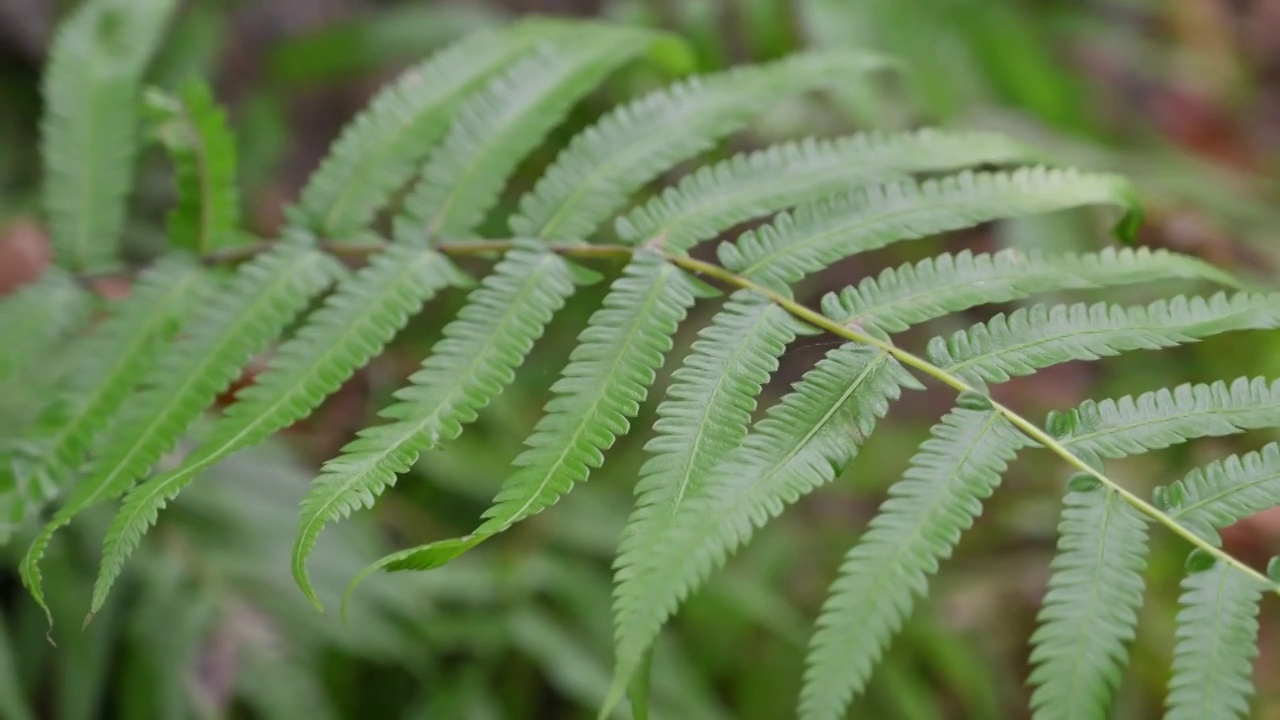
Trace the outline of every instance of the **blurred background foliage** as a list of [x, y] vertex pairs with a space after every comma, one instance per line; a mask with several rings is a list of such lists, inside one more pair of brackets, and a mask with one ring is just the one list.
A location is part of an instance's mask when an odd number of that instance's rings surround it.
[[[931, 125], [999, 129], [1033, 141], [1052, 160], [1134, 176], [1150, 212], [1141, 241], [1199, 255], [1263, 282], [1275, 282], [1280, 251], [1280, 0], [527, 0], [436, 2], [424, 0], [188, 0], [151, 71], [150, 83], [170, 90], [192, 75], [211, 78], [239, 133], [243, 195], [251, 231], [268, 236], [336, 133], [381, 82], [459, 34], [529, 12], [589, 15], [665, 27], [690, 39], [699, 72], [776, 57], [810, 45], [878, 49], [901, 60], [901, 71], [782, 107], [719, 150], [723, 155], [776, 138]], [[383, 357], [279, 442], [233, 457], [195, 484], [145, 543], [103, 615], [84, 633], [79, 628], [106, 518], [101, 513], [75, 526], [49, 556], [47, 584], [59, 626], [56, 648], [46, 641], [44, 622], [8, 568], [0, 573], [0, 718], [385, 718], [465, 720], [593, 717], [610, 675], [610, 559], [629, 508], [653, 401], [598, 475], [554, 509], [440, 571], [375, 578], [357, 594], [348, 624], [314, 612], [293, 585], [287, 569], [298, 500], [318, 463], [336, 451], [416, 366], [462, 298], [457, 293], [434, 302]], [[776, 521], [688, 604], [658, 647], [653, 690], [656, 717], [772, 719], [791, 716], [810, 623], [838, 563], [950, 396], [921, 393], [896, 409], [846, 476]], [[854, 718], [1023, 718], [1028, 645], [1053, 546], [1064, 469], [1042, 459], [1017, 465], [890, 653]], [[313, 558], [314, 573], [330, 607], [349, 578], [387, 549], [466, 532], [487, 503], [534, 423], [573, 338], [600, 297], [580, 295], [559, 317], [518, 380], [460, 441], [426, 456], [380, 505], [326, 533]], [[37, 196], [38, 78], [52, 29], [72, 0], [0, 0], [0, 294], [30, 280], [48, 260]], [[1157, 355], [1131, 355], [1086, 367], [1073, 364], [999, 387], [1004, 399], [1035, 415], [1091, 397], [1138, 392], [1189, 380], [1280, 374], [1280, 338], [1239, 334]], [[1156, 533], [1146, 606], [1115, 716], [1144, 719], [1159, 715], [1171, 649], [1182, 541]], [[1094, 247], [1107, 241], [1096, 226], [1075, 215], [1036, 218], [895, 249], [829, 270], [802, 294], [807, 302], [887, 266], [950, 248]], [[155, 149], [141, 157], [129, 251], [141, 257], [160, 241], [173, 178]], [[1117, 466], [1117, 477], [1144, 491], [1213, 458], [1260, 445], [1260, 437], [1206, 441]], [[1255, 718], [1280, 718], [1280, 613], [1264, 603]], [[569, 132], [655, 77], [632, 70], [586, 102], [516, 180], [526, 186]], [[1230, 551], [1255, 565], [1280, 551], [1280, 514], [1258, 515], [1225, 533]], [[827, 347], [818, 339], [788, 352], [767, 398], [794, 381]], [[0, 550], [10, 569], [25, 544], [21, 536]], [[0, 401], [11, 410], [22, 404], [21, 388], [8, 387]], [[1137, 303], [1141, 290], [1115, 300]]]

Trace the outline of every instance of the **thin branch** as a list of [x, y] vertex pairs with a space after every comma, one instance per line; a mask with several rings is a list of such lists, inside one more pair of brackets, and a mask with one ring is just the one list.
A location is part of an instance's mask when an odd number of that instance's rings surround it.
[[[1195, 546], [1280, 594], [1280, 585], [1189, 530], [1161, 510], [1129, 491], [1081, 458], [1038, 426], [952, 373], [911, 352], [854, 328], [837, 322], [781, 294], [723, 267], [684, 255], [668, 253], [652, 242], [636, 246], [548, 242], [550, 250], [568, 257], [583, 258], [627, 257], [639, 250], [658, 252], [669, 262], [687, 271], [712, 278], [731, 286], [757, 293], [806, 323], [845, 339], [874, 347], [887, 353], [901, 363], [937, 380], [958, 391], [981, 394], [990, 402], [993, 408], [1027, 436], [1059, 456], [1074, 468], [1095, 478], [1141, 512]], [[440, 252], [454, 256], [479, 256], [505, 252], [513, 248], [517, 241], [509, 239], [484, 239], [440, 242], [434, 246]], [[270, 243], [260, 242], [202, 255], [201, 261], [210, 265], [235, 263], [250, 259], [268, 247]], [[324, 241], [320, 245], [325, 251], [344, 257], [361, 258], [383, 251], [388, 244], [380, 242], [351, 243]], [[100, 278], [136, 272], [139, 268], [125, 268], [104, 272], [80, 274], [77, 279], [87, 282]]]
[[1086, 462], [1038, 426], [969, 384], [956, 375], [890, 343], [842, 325], [783, 295], [719, 266], [683, 256], [666, 255], [667, 260], [689, 271], [705, 275], [742, 289], [758, 293], [807, 323], [845, 339], [872, 346], [889, 354], [904, 365], [911, 367], [961, 392], [979, 393], [988, 399], [992, 407], [1023, 433], [1061, 457], [1071, 466], [1095, 478], [1137, 509], [1195, 546], [1245, 574], [1280, 596], [1280, 585], [1235, 558], [1217, 546], [1203, 539], [1154, 506], [1129, 491]]

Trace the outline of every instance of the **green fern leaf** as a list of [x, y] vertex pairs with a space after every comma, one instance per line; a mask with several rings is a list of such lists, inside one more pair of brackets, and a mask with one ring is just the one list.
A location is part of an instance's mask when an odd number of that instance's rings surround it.
[[204, 253], [243, 243], [243, 237], [237, 232], [240, 221], [239, 195], [236, 184], [236, 146], [224, 112], [217, 104], [208, 85], [202, 81], [192, 79], [182, 86], [175, 97], [154, 90], [146, 95], [147, 104], [154, 117], [154, 134], [167, 151], [174, 166], [178, 191], [177, 204], [167, 217], [168, 240], [172, 246]]
[[1235, 330], [1275, 328], [1280, 325], [1280, 294], [1239, 293], [1232, 296], [1220, 293], [1209, 298], [1178, 296], [1170, 300], [1159, 300], [1146, 307], [1122, 307], [1104, 303], [1051, 306], [1039, 305], [996, 316], [991, 320], [944, 338], [935, 338], [929, 343], [927, 356], [935, 364], [974, 383], [1007, 381], [1012, 377], [1031, 374], [1045, 367], [1074, 360], [1093, 360], [1131, 350], [1165, 348], [1197, 341], [1206, 337]]
[[0, 302], [0, 327], [5, 327], [5, 337], [0, 349], [0, 383], [17, 379], [58, 341], [83, 326], [88, 320], [94, 305], [93, 296], [77, 283], [73, 275], [59, 268], [48, 268], [36, 281], [23, 285], [11, 296]]
[[20, 564], [20, 574], [26, 586], [53, 622], [44, 601], [38, 564], [52, 535], [86, 508], [121, 495], [176, 443], [191, 422], [233, 381], [250, 357], [278, 336], [291, 319], [334, 279], [340, 267], [328, 256], [318, 251], [309, 240], [295, 238], [284, 241], [238, 270], [230, 285], [196, 313], [186, 328], [186, 336], [161, 357], [146, 389], [127, 405], [95, 448], [95, 457], [87, 477], [74, 488], [65, 503], [36, 537]]
[[637, 243], [650, 239], [670, 252], [681, 252], [733, 225], [797, 204], [813, 201], [851, 188], [901, 178], [915, 172], [948, 170], [986, 163], [1001, 163], [1024, 159], [1028, 151], [1003, 136], [983, 133], [945, 133], [929, 130], [890, 135], [864, 134], [833, 140], [813, 140], [777, 145], [752, 153], [736, 155], [727, 160], [698, 170], [617, 221], [617, 233], [624, 242]]
[[849, 193], [797, 209], [794, 213], [781, 215], [772, 225], [744, 234], [737, 243], [719, 246], [719, 258], [724, 267], [774, 286], [787, 285], [842, 258], [880, 247], [901, 239], [916, 238], [1001, 218], [1056, 211], [1091, 204], [1115, 204], [1126, 208], [1130, 217], [1138, 213], [1129, 184], [1117, 176], [1040, 168], [1025, 168], [1009, 173], [963, 173], [918, 184], [906, 181]]
[[937, 572], [939, 561], [950, 556], [961, 535], [982, 511], [982, 503], [995, 489], [1008, 462], [1029, 441], [996, 411], [957, 408], [933, 428], [902, 480], [891, 488], [890, 494], [863, 537], [847, 555], [821, 613], [810, 648], [799, 717], [811, 720], [842, 718], [852, 697], [861, 692], [889, 641], [910, 614], [915, 598], [925, 594], [929, 575]]
[[671, 337], [698, 296], [707, 296], [710, 290], [652, 252], [638, 252], [581, 335], [561, 378], [551, 387], [555, 397], [547, 404], [546, 413], [526, 442], [527, 448], [515, 461], [516, 471], [506, 480], [477, 530], [468, 537], [429, 544], [408, 552], [397, 553], [395, 561], [378, 563], [389, 571], [437, 567], [514, 524], [549, 507], [604, 462], [603, 452], [627, 431], [672, 343]]
[[397, 223], [396, 238], [407, 242], [421, 237], [448, 238], [464, 236], [472, 231], [499, 198], [506, 179], [528, 152], [534, 149], [575, 103], [617, 67], [641, 52], [654, 36], [623, 28], [593, 34], [552, 50], [542, 50], [510, 67], [464, 104], [439, 149], [430, 157], [420, 180], [406, 202], [406, 213]]
[[1139, 248], [1107, 248], [1098, 253], [1049, 255], [1038, 251], [1027, 252], [1011, 249], [994, 254], [975, 255], [968, 251], [946, 254], [882, 271], [878, 277], [868, 277], [856, 286], [825, 296], [822, 307], [825, 315], [842, 323], [879, 328], [888, 333], [902, 332], [914, 325], [983, 304], [1006, 302], [1039, 293], [1176, 279], [1206, 280], [1238, 288], [1240, 284], [1229, 274], [1194, 257], [1143, 247]]
[[674, 373], [671, 386], [658, 411], [654, 437], [645, 447], [651, 455], [642, 468], [636, 490], [637, 500], [617, 554], [615, 599], [621, 603], [638, 591], [636, 569], [698, 478], [708, 477], [718, 463], [745, 440], [758, 394], [778, 365], [778, 359], [797, 333], [805, 330], [782, 309], [758, 294], [740, 290], [695, 341], [686, 363]]
[[1031, 659], [1035, 666], [1029, 679], [1035, 690], [1031, 701], [1037, 719], [1106, 717], [1127, 658], [1127, 644], [1133, 640], [1143, 594], [1147, 533], [1146, 518], [1112, 490], [1102, 487], [1096, 480], [1082, 476], [1070, 482], [1059, 528], [1058, 551], [1051, 565], [1053, 571], [1032, 642]]
[[17, 474], [19, 487], [33, 483], [40, 487], [43, 498], [51, 498], [65, 490], [86, 459], [94, 437], [107, 426], [109, 419], [149, 372], [164, 343], [170, 339], [188, 310], [207, 297], [210, 283], [205, 272], [184, 257], [176, 256], [158, 262], [138, 278], [129, 297], [116, 305], [112, 314], [77, 351], [77, 358], [56, 401], [20, 442]]
[[851, 73], [879, 68], [883, 61], [862, 54], [799, 54], [777, 63], [742, 68], [704, 78], [694, 78], [641, 97], [610, 112], [596, 124], [579, 133], [519, 203], [520, 212], [511, 219], [509, 226], [516, 236], [570, 239], [585, 238], [627, 201], [633, 192], [673, 165], [709, 149], [715, 139], [735, 131], [786, 95], [841, 82]]
[[132, 185], [133, 161], [137, 149], [138, 99], [140, 80], [174, 6], [173, 0], [88, 0], [61, 26], [54, 40], [44, 81], [45, 112], [41, 128], [42, 156], [44, 160], [44, 204], [50, 227], [55, 261], [70, 270], [95, 270], [115, 263], [126, 212], [126, 197]]
[[1280, 444], [1270, 443], [1259, 451], [1228, 457], [1192, 471], [1183, 479], [1167, 487], [1158, 489], [1155, 495], [1156, 503], [1166, 510], [1170, 518], [1215, 545], [1220, 544], [1218, 530], [1252, 515], [1280, 505]]
[[1166, 720], [1201, 720], [1205, 718], [1246, 718], [1249, 714], [1249, 700], [1255, 690], [1252, 679], [1259, 627], [1257, 618], [1262, 592], [1267, 589], [1254, 579], [1218, 561], [1206, 569], [1190, 570], [1182, 584], [1181, 609], [1178, 614], [1172, 676], [1169, 685]]
[[671, 517], [662, 538], [635, 567], [634, 594], [615, 597], [617, 637], [614, 684], [606, 710], [618, 701], [660, 628], [678, 605], [739, 547], [748, 542], [755, 529], [782, 512], [785, 506], [834, 478], [852, 459], [902, 388], [922, 387], [884, 352], [848, 343], [827, 355], [773, 408], [736, 449], [726, 455], [711, 477], [700, 483], [697, 492], [686, 496], [677, 515]]
[[[736, 244], [720, 246], [721, 261], [753, 279], [782, 287], [845, 257], [905, 239], [961, 228], [1010, 214], [1044, 212], [1090, 202], [1128, 202], [1127, 187], [1110, 176], [1092, 176], [1037, 170], [1004, 175], [962, 175], [918, 186], [910, 182], [864, 190], [808, 205], [779, 217], [771, 226], [745, 234]], [[639, 500], [633, 520], [640, 528], [629, 527], [624, 537], [630, 547], [662, 546], [669, 517], [680, 509], [680, 501], [708, 478], [691, 472], [692, 468], [714, 466], [722, 443], [708, 441], [708, 435], [723, 436], [728, 443], [738, 434], [719, 419], [730, 407], [751, 410], [761, 382], [751, 378], [779, 357], [778, 341], [790, 342], [784, 326], [774, 324], [764, 334], [725, 333], [694, 348], [686, 364], [712, 368], [724, 358], [742, 358], [749, 364], [731, 364], [722, 371], [677, 375], [669, 394], [694, 408], [707, 409], [700, 426], [680, 429], [681, 433], [662, 443], [667, 458], [648, 468], [654, 473], [667, 464], [687, 469], [684, 474], [643, 482], [647, 497]], [[655, 579], [638, 565], [643, 555], [623, 548], [619, 555], [615, 610], [618, 637], [635, 632], [623, 627], [624, 607], [642, 603]], [[666, 518], [651, 522], [648, 505], [664, 497], [648, 492], [663, 482], [670, 483], [665, 497], [676, 499]], [[731, 298], [723, 313], [748, 314], [754, 302], [745, 292]], [[647, 607], [644, 612], [665, 620], [671, 610]], [[670, 408], [659, 407], [659, 432]]]
[[293, 210], [294, 222], [328, 238], [344, 238], [362, 229], [398, 188], [411, 178], [424, 158], [449, 127], [458, 106], [494, 74], [549, 36], [518, 26], [506, 32], [483, 32], [464, 38], [402, 74], [395, 82], [380, 92], [365, 110], [348, 124], [302, 192], [298, 207]]
[[282, 345], [266, 370], [241, 393], [209, 432], [209, 437], [173, 471], [159, 475], [131, 490], [108, 530], [98, 578], [94, 588], [90, 613], [99, 610], [121, 569], [163, 507], [203, 471], [235, 451], [257, 443], [306, 416], [386, 345], [423, 303], [447, 285], [466, 283], [466, 277], [441, 255], [431, 250], [403, 246], [391, 248], [374, 258], [369, 266], [343, 282], [293, 338]]
[[1247, 430], [1280, 427], [1280, 380], [1269, 384], [1264, 378], [1238, 378], [1229, 385], [1221, 380], [1212, 384], [1183, 384], [1171, 390], [1162, 389], [1137, 396], [1125, 396], [1117, 400], [1089, 401], [1070, 411], [1050, 414], [1046, 422], [1046, 430], [1074, 453], [1110, 458], [1134, 455], [1179, 444], [1193, 438], [1226, 436]]
[[514, 378], [514, 369], [519, 366], [549, 321], [578, 284], [595, 278], [535, 242], [520, 242], [472, 294], [457, 318], [445, 327], [442, 340], [405, 387], [395, 393], [397, 402], [379, 414], [395, 422], [362, 430], [356, 440], [344, 447], [340, 456], [329, 461], [301, 504], [300, 522], [292, 557], [294, 578], [313, 603], [319, 605], [306, 573], [306, 560], [324, 525], [363, 507], [371, 507], [377, 496], [415, 462], [420, 453], [460, 434], [463, 427]]

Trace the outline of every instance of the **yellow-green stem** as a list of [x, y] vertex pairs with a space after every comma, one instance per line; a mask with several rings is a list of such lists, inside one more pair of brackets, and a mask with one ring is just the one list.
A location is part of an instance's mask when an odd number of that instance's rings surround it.
[[[1041, 428], [952, 373], [915, 354], [853, 328], [840, 324], [784, 295], [723, 267], [684, 255], [665, 252], [653, 244], [643, 246], [564, 244], [550, 243], [551, 250], [572, 257], [627, 257], [643, 247], [661, 253], [667, 261], [687, 271], [711, 278], [731, 286], [760, 294], [804, 322], [847, 340], [872, 346], [887, 353], [904, 365], [915, 369], [961, 392], [979, 393], [986, 397], [994, 409], [1027, 436], [1059, 456], [1076, 469], [1093, 477], [1141, 512], [1202, 550], [1250, 577], [1280, 595], [1280, 585], [1236, 559], [1219, 547], [1199, 537], [1154, 506], [1126, 489], [1086, 462]], [[438, 243], [436, 249], [451, 255], [480, 255], [505, 251], [513, 248], [513, 241], [499, 239]], [[323, 247], [334, 254], [355, 257], [376, 253], [384, 247], [381, 243], [346, 243], [324, 242]], [[235, 262], [252, 256], [261, 246], [244, 246], [204, 258], [211, 262]]]

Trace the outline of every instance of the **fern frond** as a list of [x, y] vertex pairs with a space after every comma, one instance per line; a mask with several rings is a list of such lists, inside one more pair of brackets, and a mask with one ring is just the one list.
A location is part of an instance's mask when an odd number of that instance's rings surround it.
[[830, 352], [760, 421], [739, 447], [726, 455], [712, 476], [701, 484], [696, 495], [686, 496], [677, 514], [670, 519], [660, 543], [652, 546], [633, 572], [633, 593], [616, 595], [616, 662], [612, 699], [616, 703], [662, 625], [680, 603], [760, 527], [794, 501], [830, 480], [849, 462], [903, 388], [922, 387], [904, 369], [880, 350], [849, 344]]
[[376, 256], [366, 268], [343, 281], [292, 339], [282, 345], [264, 372], [242, 392], [210, 431], [207, 439], [176, 468], [137, 486], [128, 494], [107, 532], [98, 578], [94, 587], [90, 613], [99, 610], [121, 569], [163, 507], [203, 471], [235, 451], [257, 443], [306, 416], [385, 346], [424, 302], [446, 286], [465, 283], [467, 278], [439, 253], [418, 247], [396, 246]]
[[1167, 487], [1156, 489], [1155, 500], [1171, 518], [1200, 537], [1216, 545], [1221, 544], [1218, 530], [1250, 516], [1280, 505], [1280, 444], [1272, 443], [1263, 447], [1260, 451], [1231, 456], [1192, 471], [1184, 478]]
[[861, 54], [800, 54], [772, 64], [741, 68], [703, 78], [694, 78], [645, 95], [612, 111], [594, 125], [579, 133], [528, 193], [519, 200], [520, 211], [508, 223], [516, 236], [552, 238], [584, 239], [623, 205], [637, 189], [675, 164], [710, 149], [713, 141], [741, 128], [753, 117], [776, 103], [783, 96], [840, 82], [850, 74], [882, 67], [882, 60]]
[[1181, 609], [1178, 614], [1172, 674], [1167, 701], [1166, 720], [1201, 720], [1205, 718], [1247, 718], [1249, 713], [1249, 700], [1253, 693], [1253, 662], [1256, 656], [1259, 626], [1257, 618], [1262, 592], [1267, 589], [1254, 579], [1221, 562], [1214, 563], [1209, 568], [1195, 567], [1201, 559], [1194, 555], [1189, 561], [1188, 573], [1182, 583]]
[[1146, 565], [1147, 519], [1115, 492], [1090, 478], [1079, 476], [1069, 483], [1059, 528], [1058, 551], [1051, 565], [1052, 573], [1032, 643], [1031, 661], [1035, 666], [1029, 680], [1035, 688], [1031, 703], [1037, 719], [1107, 717], [1113, 692], [1118, 685], [1128, 654], [1126, 645], [1133, 640], [1144, 589], [1143, 573]]
[[480, 32], [460, 40], [402, 74], [396, 81], [378, 93], [368, 106], [347, 125], [301, 193], [294, 221], [327, 238], [344, 238], [362, 229], [398, 188], [411, 178], [424, 158], [449, 127], [457, 107], [495, 73], [537, 45], [544, 37], [538, 33], [509, 31]]
[[900, 482], [896, 483], [863, 537], [847, 555], [822, 610], [810, 647], [799, 716], [810, 720], [842, 718], [852, 697], [861, 692], [889, 641], [909, 615], [916, 597], [925, 595], [929, 575], [936, 573], [940, 561], [950, 556], [961, 535], [982, 511], [982, 503], [995, 489], [1007, 464], [1029, 441], [993, 409], [967, 409], [963, 403], [936, 424]]
[[0, 302], [0, 327], [5, 327], [5, 336], [0, 348], [0, 383], [15, 379], [35, 363], [52, 344], [87, 323], [94, 304], [92, 295], [79, 285], [72, 274], [60, 268], [50, 267], [38, 279], [19, 288], [14, 294]]
[[927, 354], [932, 363], [975, 383], [1004, 382], [1015, 376], [1029, 375], [1045, 367], [1074, 360], [1094, 360], [1131, 350], [1165, 348], [1192, 342], [1217, 334], [1244, 329], [1268, 329], [1280, 326], [1280, 294], [1244, 293], [1228, 296], [1221, 292], [1209, 298], [1180, 296], [1145, 306], [1123, 307], [1105, 303], [1050, 306], [1039, 305], [996, 316], [989, 321], [930, 341]]
[[137, 149], [138, 99], [140, 80], [174, 6], [173, 0], [87, 0], [61, 26], [53, 42], [43, 85], [45, 109], [40, 131], [44, 165], [44, 205], [50, 228], [55, 261], [62, 267], [76, 271], [98, 269], [115, 263], [126, 211], [126, 197], [132, 185], [134, 157]]
[[680, 252], [738, 223], [856, 187], [898, 179], [916, 172], [949, 170], [986, 163], [1003, 163], [1027, 158], [1027, 149], [1003, 136], [984, 133], [946, 133], [928, 129], [902, 134], [862, 134], [834, 140], [807, 140], [776, 145], [759, 151], [736, 155], [715, 165], [703, 167], [617, 221], [617, 233], [623, 241], [636, 244], [650, 238], [670, 252]]
[[773, 224], [744, 234], [736, 243], [719, 246], [720, 263], [735, 272], [775, 286], [789, 284], [844, 257], [885, 246], [897, 240], [920, 237], [1001, 218], [1056, 211], [1091, 204], [1114, 204], [1124, 207], [1129, 215], [1120, 227], [1128, 227], [1137, 211], [1130, 185], [1118, 176], [1039, 168], [1023, 168], [1010, 173], [963, 173], [921, 183], [906, 181], [860, 190], [798, 208], [795, 212], [781, 215]]
[[644, 50], [653, 36], [634, 29], [604, 30], [552, 49], [542, 48], [491, 80], [485, 88], [462, 105], [448, 134], [427, 163], [420, 179], [405, 204], [406, 214], [397, 221], [396, 238], [407, 242], [422, 237], [461, 237], [471, 233], [497, 201], [507, 177], [580, 98], [593, 89], [610, 72]]
[[915, 325], [979, 305], [1005, 302], [1040, 293], [1177, 279], [1205, 280], [1233, 287], [1241, 286], [1230, 274], [1199, 259], [1161, 249], [1108, 247], [1097, 253], [1049, 255], [1039, 251], [1006, 250], [993, 254], [974, 254], [967, 250], [956, 254], [946, 254], [882, 271], [878, 277], [868, 277], [857, 285], [825, 296], [822, 305], [824, 314], [841, 323], [875, 327], [890, 333], [902, 332]]
[[443, 338], [406, 386], [395, 393], [396, 402], [379, 414], [395, 422], [362, 430], [357, 439], [344, 447], [340, 456], [325, 463], [321, 474], [301, 503], [299, 527], [292, 556], [294, 578], [313, 603], [319, 605], [306, 573], [306, 560], [324, 525], [363, 507], [371, 507], [377, 496], [416, 461], [418, 455], [443, 441], [457, 437], [468, 422], [514, 378], [514, 369], [519, 366], [553, 315], [573, 292], [575, 283], [591, 282], [594, 276], [560, 258], [537, 242], [520, 242], [471, 295], [456, 319], [444, 328]]
[[710, 324], [700, 332], [684, 365], [675, 372], [667, 396], [659, 407], [654, 438], [644, 447], [651, 455], [642, 468], [635, 492], [637, 499], [617, 553], [615, 595], [618, 603], [635, 592], [636, 570], [697, 478], [708, 477], [717, 464], [747, 436], [756, 397], [777, 367], [779, 357], [798, 332], [805, 330], [783, 310], [760, 295], [743, 290], [736, 293]]
[[167, 151], [174, 167], [177, 187], [177, 204], [167, 217], [168, 240], [171, 246], [203, 253], [242, 243], [238, 233], [240, 212], [237, 180], [235, 140], [228, 126], [225, 112], [218, 106], [210, 88], [205, 82], [193, 79], [184, 84], [175, 97], [156, 90], [146, 94], [147, 105], [154, 116], [154, 134]]
[[1045, 429], [1073, 452], [1108, 458], [1130, 456], [1179, 444], [1194, 438], [1226, 436], [1249, 430], [1280, 426], [1280, 381], [1269, 383], [1263, 378], [1239, 378], [1228, 384], [1222, 380], [1211, 384], [1183, 384], [1171, 390], [1161, 389], [1135, 397], [1127, 395], [1116, 400], [1088, 401], [1071, 411], [1050, 413]]
[[233, 381], [249, 358], [281, 333], [287, 323], [333, 280], [340, 268], [332, 258], [316, 249], [308, 239], [290, 238], [238, 269], [232, 282], [197, 312], [185, 327], [185, 337], [164, 352], [146, 388], [122, 412], [94, 448], [95, 457], [86, 478], [79, 483], [30, 546], [19, 567], [22, 580], [46, 613], [38, 564], [52, 535], [85, 509], [123, 493], [175, 444], [190, 423]]
[[673, 342], [671, 337], [697, 297], [709, 295], [709, 289], [654, 253], [641, 251], [626, 268], [584, 330], [560, 379], [551, 388], [554, 395], [520, 456], [514, 462], [517, 470], [505, 481], [476, 531], [467, 537], [424, 545], [412, 551], [397, 553], [394, 563], [378, 563], [390, 571], [439, 566], [510, 526], [549, 507], [603, 463], [604, 453], [629, 427]]
[[170, 339], [188, 310], [207, 297], [210, 286], [208, 275], [195, 264], [180, 256], [173, 256], [157, 263], [138, 278], [130, 295], [115, 306], [112, 313], [77, 350], [77, 358], [55, 403], [19, 442], [17, 472], [19, 486], [36, 483], [45, 499], [64, 491], [85, 460], [95, 436], [106, 427], [110, 418], [150, 371], [165, 342]]
[[[844, 257], [904, 239], [957, 229], [1005, 215], [1062, 209], [1081, 202], [1125, 202], [1126, 187], [1109, 176], [1084, 176], [1039, 170], [1008, 175], [962, 175], [918, 186], [909, 182], [855, 192], [799, 208], [794, 213], [781, 215], [771, 226], [745, 234], [736, 244], [720, 247], [721, 260], [748, 277], [781, 287]], [[676, 505], [664, 514], [681, 512], [680, 499], [710, 477], [692, 472], [694, 467], [710, 467], [719, 461], [717, 449], [725, 444], [707, 440], [712, 435], [732, 439], [740, 435], [719, 417], [731, 407], [750, 413], [761, 382], [751, 378], [776, 359], [792, 336], [776, 323], [766, 334], [723, 333], [695, 346], [687, 362], [691, 366], [714, 367], [720, 358], [746, 358], [751, 364], [719, 368], [724, 374], [708, 373], [676, 377], [669, 396], [682, 398], [688, 407], [706, 410], [698, 427], [680, 426], [680, 434], [664, 440], [660, 452], [669, 456], [646, 468], [651, 473], [668, 466], [684, 467], [684, 473], [643, 481], [643, 491], [652, 497], [639, 499], [632, 522], [641, 524], [639, 529], [629, 527], [623, 541], [634, 547], [663, 546], [668, 518], [653, 521], [649, 506], [664, 497]], [[619, 634], [623, 633], [623, 605], [636, 603], [655, 579], [638, 565], [638, 553], [624, 551], [619, 554], [615, 608]], [[745, 292], [732, 297], [723, 312], [731, 315], [749, 313], [755, 301]], [[670, 407], [659, 407], [659, 432]], [[663, 621], [670, 611], [647, 610]], [[657, 487], [668, 482], [665, 496]], [[940, 198], [950, 198], [949, 207]]]

